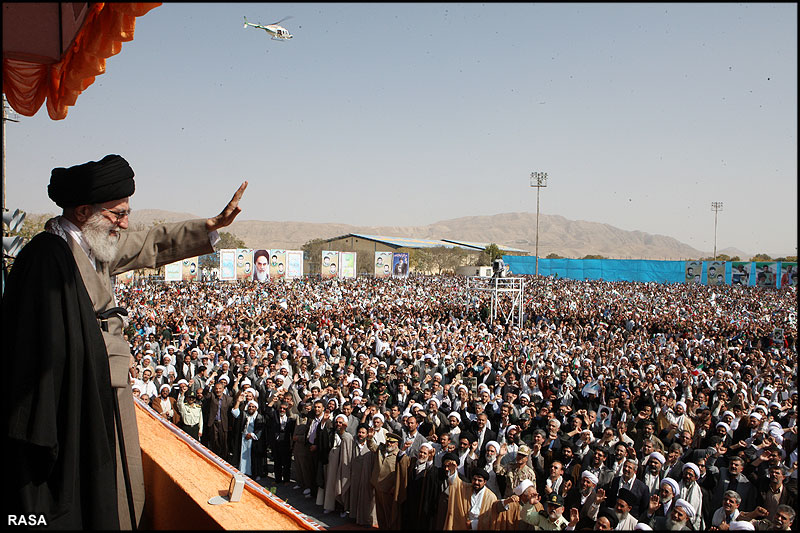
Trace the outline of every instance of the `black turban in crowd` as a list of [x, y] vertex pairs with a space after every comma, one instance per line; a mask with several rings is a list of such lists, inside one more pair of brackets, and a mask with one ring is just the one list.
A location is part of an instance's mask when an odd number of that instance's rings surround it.
[[67, 168], [56, 168], [52, 170], [51, 179], [48, 188], [48, 195], [58, 206], [63, 208], [102, 203], [125, 198], [131, 196], [134, 192], [134, 173], [126, 160], [118, 155], [108, 155], [99, 161], [93, 161]]

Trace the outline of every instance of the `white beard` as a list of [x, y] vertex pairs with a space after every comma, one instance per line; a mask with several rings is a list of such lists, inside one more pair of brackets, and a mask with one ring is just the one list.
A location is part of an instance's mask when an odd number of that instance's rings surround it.
[[667, 518], [666, 522], [666, 526], [668, 530], [681, 530], [687, 524], [684, 521], [678, 522], [673, 521], [671, 518]]
[[268, 271], [263, 272], [263, 273], [256, 270], [255, 275], [255, 280], [263, 282], [268, 280]]
[[95, 213], [87, 220], [81, 229], [86, 240], [89, 244], [94, 255], [99, 261], [107, 263], [111, 261], [116, 257], [119, 240], [119, 229], [116, 235], [111, 235], [110, 231], [116, 227], [113, 223], [109, 222], [101, 213]]

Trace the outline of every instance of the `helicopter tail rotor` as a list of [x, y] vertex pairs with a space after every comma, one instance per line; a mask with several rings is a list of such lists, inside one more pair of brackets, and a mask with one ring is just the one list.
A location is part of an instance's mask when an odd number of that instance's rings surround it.
[[248, 25], [248, 23], [245, 15], [244, 19], [244, 23], [243, 28], [247, 29], [246, 28]]

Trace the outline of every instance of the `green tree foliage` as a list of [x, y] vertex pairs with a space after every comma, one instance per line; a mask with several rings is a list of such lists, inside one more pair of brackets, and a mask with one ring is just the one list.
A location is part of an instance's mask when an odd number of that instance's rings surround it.
[[4, 225], [4, 235], [9, 236], [21, 236], [26, 244], [37, 234], [43, 231], [46, 221], [54, 215], [48, 214], [43, 214], [39, 215], [26, 213], [26, 216], [22, 223], [21, 227], [16, 232], [8, 232]]
[[546, 256], [547, 259], [559, 259], [564, 257], [556, 253], [551, 253]]
[[437, 274], [448, 272], [454, 273], [457, 267], [468, 265], [473, 254], [463, 248], [455, 247], [438, 246], [436, 247], [411, 250], [409, 259], [414, 270], [421, 272], [427, 272]]
[[584, 255], [583, 259], [605, 259], [605, 257], [601, 255], [593, 254], [589, 254], [585, 256]]
[[763, 253], [759, 253], [752, 257], [751, 257], [750, 261], [761, 262], [768, 261], [772, 261], [773, 259], [767, 254]]
[[786, 262], [797, 262], [797, 256], [787, 256], [785, 257], [779, 257], [775, 259], [775, 261]]
[[478, 266], [487, 266], [491, 265], [494, 260], [503, 256], [502, 252], [496, 244], [492, 243], [487, 246], [483, 251], [479, 257], [478, 262]]
[[231, 233], [225, 232], [219, 232], [220, 240], [214, 248], [217, 253], [219, 250], [226, 249], [247, 248], [245, 242]]

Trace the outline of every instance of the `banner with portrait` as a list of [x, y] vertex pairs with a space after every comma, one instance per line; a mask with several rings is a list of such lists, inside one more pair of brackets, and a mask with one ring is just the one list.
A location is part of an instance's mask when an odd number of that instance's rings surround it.
[[199, 276], [199, 257], [195, 256], [195, 257], [185, 259], [181, 262], [182, 266], [182, 274], [181, 279], [184, 281], [197, 281]]
[[780, 286], [784, 287], [792, 286], [797, 287], [797, 262], [781, 262], [781, 273]]
[[253, 275], [253, 249], [236, 249], [236, 280], [251, 280]]
[[169, 282], [182, 280], [182, 272], [183, 268], [182, 261], [179, 261], [165, 265], [165, 270], [164, 281], [169, 281]]
[[686, 261], [685, 268], [685, 283], [701, 283], [702, 271], [702, 261]]
[[376, 278], [384, 278], [391, 277], [392, 273], [392, 266], [393, 252], [387, 251], [375, 251], [375, 266], [374, 273]]
[[777, 270], [778, 266], [776, 262], [755, 262], [756, 286], [763, 287], [770, 287], [774, 288], [777, 287], [777, 278], [778, 272]]
[[270, 252], [270, 263], [269, 274], [271, 279], [281, 279], [285, 277], [286, 273], [286, 250], [271, 249]]
[[270, 250], [262, 249], [253, 251], [253, 281], [264, 282], [269, 281], [270, 277], [269, 267], [270, 259]]
[[290, 279], [299, 278], [303, 278], [303, 251], [286, 251], [286, 263], [287, 267], [286, 272], [286, 277]]
[[752, 262], [732, 262], [732, 268], [731, 285], [741, 285], [746, 286], [750, 284], [750, 277]]
[[725, 261], [711, 261], [707, 263], [707, 284], [711, 286], [720, 285], [725, 285]]
[[392, 273], [393, 277], [407, 277], [409, 273], [409, 253], [393, 253], [393, 262]]
[[339, 261], [339, 251], [328, 251], [322, 250], [321, 275], [321, 279], [332, 279], [338, 277]]
[[339, 277], [346, 279], [354, 279], [356, 276], [356, 252], [340, 252], [340, 270]]
[[116, 275], [115, 284], [120, 285], [131, 286], [134, 282], [134, 271], [132, 270]]
[[235, 267], [236, 261], [236, 249], [223, 249], [219, 251], [220, 263], [220, 280], [225, 281], [232, 281], [236, 279], [236, 271]]

